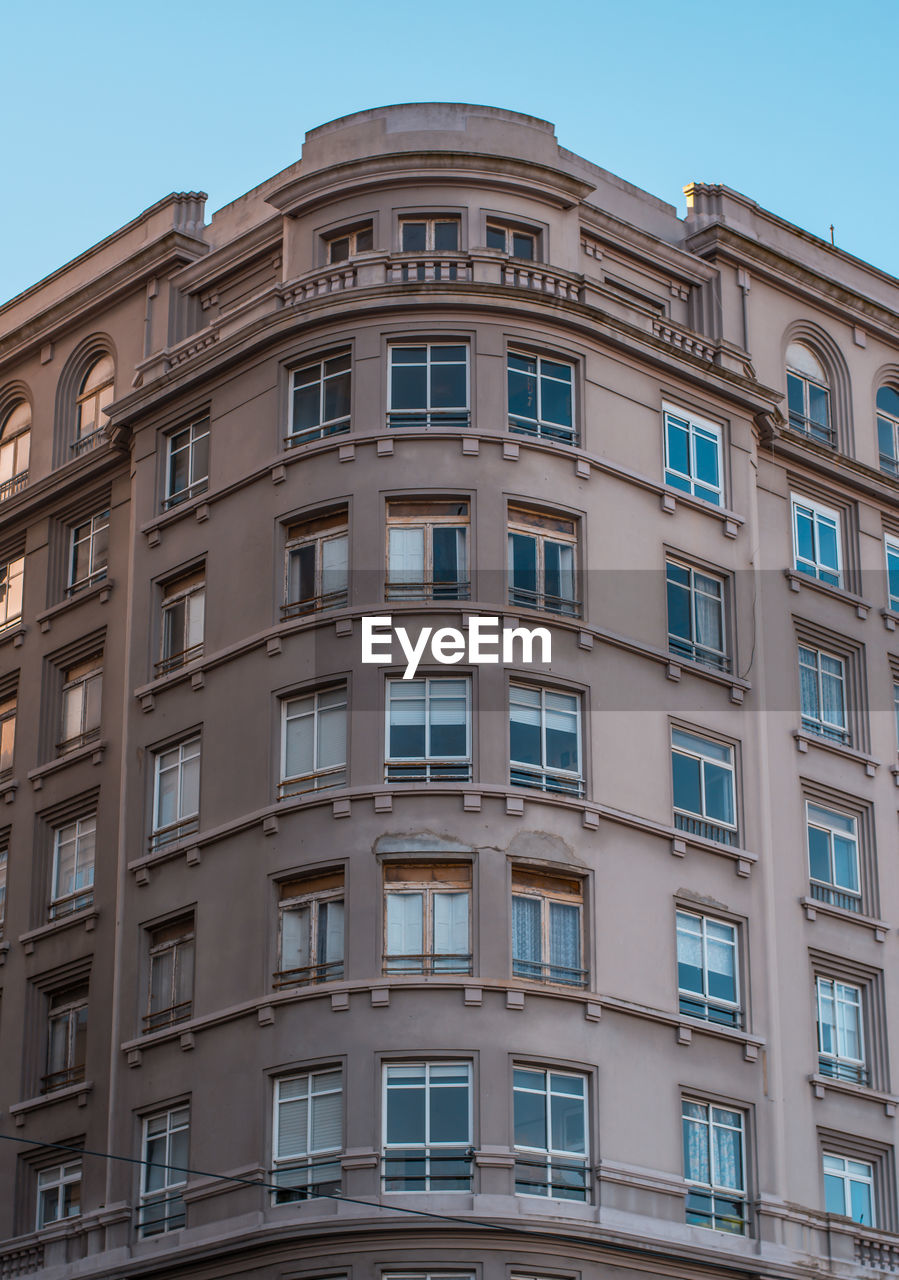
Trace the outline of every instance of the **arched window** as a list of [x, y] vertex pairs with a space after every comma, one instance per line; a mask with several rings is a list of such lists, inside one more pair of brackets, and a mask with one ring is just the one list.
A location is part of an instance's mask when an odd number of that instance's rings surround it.
[[107, 420], [105, 409], [114, 399], [114, 364], [111, 356], [104, 355], [90, 366], [82, 381], [77, 398], [75, 433], [72, 449], [76, 456], [94, 447]]
[[6, 415], [0, 428], [0, 501], [19, 491], [27, 483], [29, 462], [31, 415], [30, 406], [24, 401], [19, 401]]
[[877, 424], [880, 470], [895, 478], [899, 478], [899, 392], [893, 386], [882, 386], [878, 391], [876, 397]]
[[793, 342], [788, 345], [786, 356], [789, 424], [791, 428], [804, 434], [819, 442], [830, 445], [834, 445], [834, 431], [831, 418], [830, 394], [827, 375], [820, 361], [810, 348], [801, 343]]

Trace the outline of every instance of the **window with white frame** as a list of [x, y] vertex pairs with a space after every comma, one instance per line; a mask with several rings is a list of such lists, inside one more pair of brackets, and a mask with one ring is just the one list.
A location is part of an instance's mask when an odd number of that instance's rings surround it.
[[574, 415], [574, 365], [549, 356], [509, 350], [507, 360], [509, 430], [570, 444], [578, 444]]
[[12, 773], [13, 765], [17, 712], [17, 697], [15, 694], [0, 701], [0, 778], [7, 777]]
[[725, 617], [725, 583], [722, 579], [683, 563], [668, 559], [666, 563], [666, 579], [669, 651], [678, 656], [720, 670], [730, 670]]
[[275, 1204], [289, 1204], [316, 1197], [331, 1195], [340, 1192], [342, 1172], [340, 1157], [343, 1147], [343, 1109], [342, 1070], [326, 1069], [276, 1079], [274, 1088], [273, 1149], [273, 1182], [277, 1188], [273, 1197]]
[[21, 401], [8, 412], [0, 425], [0, 501], [20, 491], [27, 484], [30, 456], [31, 410], [27, 402]]
[[514, 1136], [515, 1156], [515, 1190], [517, 1194], [587, 1202], [590, 1198], [588, 1174], [589, 1140], [587, 1118], [587, 1082], [584, 1076], [560, 1070], [544, 1070], [516, 1065], [513, 1071]]
[[341, 786], [346, 784], [347, 686], [343, 684], [299, 696], [282, 699], [282, 730], [280, 798], [315, 790]]
[[0, 848], [0, 940], [3, 937], [6, 917], [7, 881], [8, 861], [8, 848]]
[[71, 548], [67, 592], [71, 594], [104, 580], [107, 575], [108, 542], [109, 534], [109, 508], [70, 528]]
[[140, 1238], [146, 1238], [183, 1228], [186, 1220], [183, 1191], [187, 1181], [188, 1169], [190, 1106], [184, 1105], [145, 1117], [143, 1121], [138, 1227]]
[[84, 1080], [85, 1072], [89, 988], [86, 982], [76, 986], [53, 992], [48, 996], [48, 1023], [46, 1073], [42, 1076], [41, 1089], [44, 1093]]
[[302, 614], [345, 605], [348, 599], [348, 519], [346, 508], [324, 515], [309, 518], [288, 526], [285, 551], [285, 602], [281, 609], [282, 617], [294, 617]]
[[325, 239], [327, 254], [327, 262], [332, 265], [346, 260], [358, 254], [371, 251], [373, 247], [373, 225], [370, 221], [352, 229], [330, 234]]
[[880, 468], [884, 473], [894, 478], [899, 478], [899, 390], [889, 385], [878, 388], [876, 399], [877, 430]]
[[4, 564], [0, 564], [0, 632], [19, 623], [22, 615], [24, 564], [24, 555], [9, 560]]
[[581, 602], [577, 597], [577, 522], [571, 518], [510, 505], [508, 511], [507, 550], [510, 604], [517, 607], [533, 608], [570, 616], [581, 616]]
[[737, 842], [734, 754], [731, 746], [673, 727], [671, 741], [673, 793], [675, 827], [710, 840], [733, 845]]
[[279, 918], [278, 970], [273, 981], [276, 987], [303, 985], [342, 978], [344, 974], [344, 871], [331, 871], [282, 882], [278, 886]]
[[193, 1010], [193, 999], [195, 944], [195, 917], [190, 913], [174, 921], [155, 927], [148, 932], [148, 978], [146, 1012], [143, 1018], [143, 1028], [145, 1033], [175, 1024], [191, 1017]]
[[385, 951], [383, 961], [384, 973], [415, 973], [420, 974], [471, 973], [472, 964], [470, 932], [471, 888], [471, 864], [425, 863], [421, 864], [389, 863], [384, 866], [384, 889], [385, 903], [384, 926]]
[[470, 594], [468, 562], [468, 536], [470, 520], [470, 503], [466, 498], [422, 501], [396, 500], [387, 503], [387, 566], [386, 599], [468, 599]]
[[579, 987], [587, 986], [587, 974], [583, 957], [583, 884], [580, 879], [560, 873], [531, 869], [523, 866], [512, 868], [512, 970], [515, 977]]
[[469, 1191], [472, 1184], [472, 1099], [471, 1066], [467, 1063], [441, 1061], [388, 1065], [384, 1067], [384, 1121], [383, 1184], [385, 1192], [406, 1191]]
[[208, 486], [210, 421], [207, 414], [168, 435], [166, 439], [166, 468], [165, 507], [171, 507], [205, 492]]
[[717, 505], [722, 505], [724, 500], [723, 433], [721, 427], [694, 414], [669, 406], [663, 406], [665, 442], [665, 483], [691, 495]]
[[862, 899], [860, 877], [859, 846], [856, 818], [807, 801], [807, 831], [811, 897], [852, 911], [861, 912]]
[[875, 1171], [872, 1163], [825, 1152], [822, 1157], [825, 1192], [825, 1212], [852, 1218], [857, 1223], [869, 1227], [877, 1227], [875, 1204]]
[[816, 989], [818, 1038], [818, 1068], [822, 1075], [861, 1084], [869, 1083], [866, 1061], [863, 1026], [863, 997], [861, 987], [829, 977], [816, 976]]
[[87, 371], [81, 383], [76, 402], [75, 437], [71, 445], [72, 454], [78, 455], [94, 447], [99, 441], [100, 433], [108, 420], [107, 409], [114, 399], [114, 364], [111, 356], [105, 355], [94, 362]]
[[388, 426], [393, 427], [465, 427], [469, 425], [469, 346], [464, 343], [434, 343], [418, 345], [392, 345], [389, 349], [389, 395]]
[[742, 1024], [739, 981], [738, 933], [735, 925], [715, 918], [680, 909], [676, 913], [679, 1012], [718, 1024], [738, 1027]]
[[841, 550], [841, 522], [839, 512], [803, 497], [791, 495], [793, 537], [794, 543], [794, 566], [797, 571], [834, 587], [843, 586]]
[[201, 743], [198, 735], [155, 753], [152, 847], [157, 849], [199, 830], [199, 798]]
[[895, 612], [899, 612], [899, 538], [886, 534], [885, 539], [885, 549], [887, 580], [887, 596], [889, 609]]
[[509, 690], [510, 716], [510, 781], [512, 785], [534, 787], [544, 790], [582, 795], [584, 788], [581, 760], [580, 697], [544, 688], [511, 684]]
[[202, 656], [204, 647], [206, 579], [205, 568], [201, 566], [166, 583], [162, 589], [161, 620], [161, 654], [156, 666], [156, 673], [162, 675]]
[[846, 673], [843, 659], [827, 652], [800, 644], [798, 648], [800, 683], [801, 727], [808, 731], [847, 745], [850, 739], [847, 723], [846, 702]]
[[37, 1175], [37, 1200], [35, 1229], [39, 1231], [52, 1224], [81, 1215], [81, 1195], [82, 1167], [80, 1159], [66, 1162], [41, 1169]]
[[899, 682], [894, 681], [893, 686], [893, 693], [894, 715], [896, 728], [897, 744], [899, 748]]
[[65, 669], [63, 676], [61, 707], [60, 739], [57, 744], [57, 751], [61, 755], [85, 745], [99, 736], [102, 689], [102, 655], [96, 655]]
[[430, 677], [415, 679], [388, 679], [387, 684], [386, 748], [386, 781], [391, 782], [418, 781], [471, 781], [471, 691], [469, 678]]
[[791, 428], [821, 443], [833, 446], [835, 435], [831, 421], [830, 398], [827, 376], [819, 359], [808, 347], [800, 343], [790, 343], [786, 353], [786, 369], [788, 401], [788, 420]]
[[53, 834], [53, 862], [51, 896], [49, 914], [51, 919], [56, 919], [91, 905], [93, 901], [94, 872], [96, 844], [96, 814], [91, 814], [56, 828]]
[[745, 1112], [693, 1099], [683, 1098], [682, 1116], [685, 1181], [688, 1185], [686, 1220], [688, 1224], [739, 1234], [746, 1234], [748, 1219], [745, 1149]]
[[499, 250], [513, 257], [531, 261], [537, 258], [538, 232], [494, 221], [488, 221], [486, 225], [486, 247]]
[[297, 445], [349, 431], [351, 414], [351, 352], [344, 351], [306, 363], [291, 372], [291, 402], [288, 445]]
[[413, 216], [403, 217], [400, 221], [400, 251], [404, 253], [425, 253], [458, 252], [460, 248], [460, 217], [453, 215], [435, 215], [433, 216]]

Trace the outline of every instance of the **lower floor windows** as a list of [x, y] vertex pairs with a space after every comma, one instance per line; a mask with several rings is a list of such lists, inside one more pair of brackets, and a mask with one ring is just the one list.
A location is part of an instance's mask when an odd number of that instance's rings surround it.
[[385, 1191], [469, 1191], [472, 1184], [472, 1138], [471, 1067], [467, 1063], [439, 1063], [392, 1064], [384, 1069], [384, 1149], [383, 1182]]
[[187, 1180], [190, 1112], [186, 1105], [144, 1118], [143, 1125], [142, 1158], [138, 1223], [140, 1236], [144, 1238], [179, 1229], [186, 1224], [183, 1190]]
[[274, 1204], [291, 1203], [339, 1191], [341, 1183], [340, 1155], [343, 1144], [342, 1073], [339, 1069], [305, 1073], [276, 1081], [275, 1090], [273, 1132], [273, 1181], [277, 1188], [274, 1194]]
[[514, 1105], [515, 1193], [586, 1202], [589, 1198], [586, 1078], [566, 1072], [515, 1067], [513, 1083]]
[[866, 1161], [855, 1160], [839, 1155], [823, 1153], [823, 1165], [826, 1212], [850, 1217], [855, 1222], [871, 1227], [876, 1227], [874, 1188], [874, 1167]]
[[745, 1153], [745, 1114], [741, 1111], [686, 1098], [682, 1102], [682, 1118], [685, 1179], [688, 1185], [686, 1220], [688, 1224], [744, 1235], [747, 1228]]
[[42, 1169], [37, 1176], [37, 1196], [36, 1231], [52, 1224], [81, 1214], [81, 1191], [82, 1169], [80, 1159]]

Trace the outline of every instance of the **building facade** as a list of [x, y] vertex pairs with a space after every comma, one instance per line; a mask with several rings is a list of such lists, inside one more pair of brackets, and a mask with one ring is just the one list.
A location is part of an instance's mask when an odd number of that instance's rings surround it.
[[[589, 1280], [609, 1276], [867, 1276], [897, 1270], [896, 1102], [899, 753], [899, 283], [720, 186], [689, 186], [687, 215], [560, 147], [549, 123], [493, 108], [432, 104], [364, 111], [311, 131], [298, 162], [205, 221], [202, 194], [174, 194], [0, 310], [0, 901], [0, 1276], [214, 1276], [365, 1280]], [[552, 655], [515, 637], [508, 661], [477, 660], [445, 635], [410, 674], [398, 640], [388, 661], [362, 662], [367, 619], [407, 629], [546, 629]]]

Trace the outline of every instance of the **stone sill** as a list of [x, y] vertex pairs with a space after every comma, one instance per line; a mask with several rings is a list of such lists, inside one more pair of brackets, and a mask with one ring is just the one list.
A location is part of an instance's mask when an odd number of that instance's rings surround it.
[[86, 932], [90, 932], [94, 930], [100, 912], [94, 907], [90, 906], [70, 913], [41, 926], [20, 935], [18, 940], [25, 948], [26, 954], [33, 954], [34, 943], [83, 924]]
[[796, 750], [801, 753], [807, 753], [809, 746], [837, 755], [845, 760], [854, 762], [864, 767], [867, 776], [874, 777], [876, 771], [880, 766], [881, 762], [868, 754], [805, 730], [796, 730], [792, 735], [796, 743]]
[[106, 603], [109, 599], [115, 584], [113, 579], [106, 578], [93, 586], [78, 591], [69, 597], [37, 615], [35, 620], [43, 633], [51, 630], [52, 623], [60, 616], [77, 607], [86, 601], [99, 598], [100, 603]]
[[835, 587], [811, 576], [795, 570], [785, 569], [784, 576], [789, 583], [791, 590], [798, 593], [803, 587], [809, 588], [855, 609], [857, 615], [860, 620], [866, 620], [872, 608], [871, 603], [854, 593], [842, 588]]
[[874, 933], [876, 942], [884, 942], [886, 935], [890, 928], [885, 921], [861, 913], [857, 913], [804, 895], [799, 901], [804, 910], [809, 921], [814, 922], [819, 914], [872, 929]]
[[17, 648], [23, 644], [27, 629], [23, 624], [16, 625], [15, 624], [0, 632], [0, 648], [10, 643]]
[[90, 759], [92, 764], [96, 766], [102, 763], [103, 754], [109, 744], [106, 740], [98, 739], [75, 750], [66, 753], [47, 763], [28, 772], [27, 777], [32, 783], [33, 788], [36, 792], [42, 788], [44, 778], [62, 770], [71, 765]]
[[808, 1077], [815, 1098], [820, 1100], [825, 1098], [826, 1092], [830, 1091], [882, 1105], [886, 1116], [890, 1118], [895, 1117], [899, 1098], [887, 1092], [815, 1073]]
[[88, 1095], [94, 1088], [93, 1081], [85, 1081], [54, 1090], [40, 1096], [12, 1104], [9, 1108], [9, 1114], [15, 1118], [17, 1126], [21, 1127], [25, 1122], [27, 1115], [55, 1103], [77, 1099], [77, 1106], [82, 1107], [86, 1106]]

